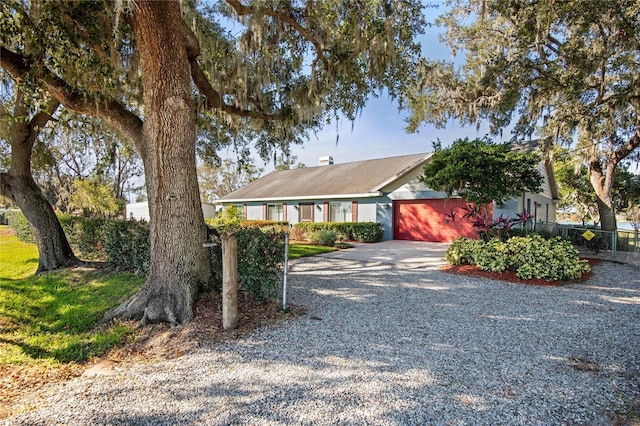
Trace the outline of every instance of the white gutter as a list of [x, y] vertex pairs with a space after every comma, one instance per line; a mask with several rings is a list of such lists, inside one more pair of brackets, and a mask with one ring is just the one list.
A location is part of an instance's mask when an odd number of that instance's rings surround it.
[[301, 196], [289, 197], [278, 197], [256, 198], [221, 199], [216, 200], [216, 204], [225, 203], [255, 202], [266, 201], [291, 201], [314, 200], [348, 199], [359, 198], [368, 198], [379, 197], [384, 194], [380, 191], [373, 192], [356, 194], [342, 194], [320, 195]]

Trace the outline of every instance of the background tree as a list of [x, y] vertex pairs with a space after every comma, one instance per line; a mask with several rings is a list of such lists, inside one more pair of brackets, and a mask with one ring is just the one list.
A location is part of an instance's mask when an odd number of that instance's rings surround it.
[[[296, 140], [302, 134], [342, 114], [352, 119], [370, 97], [386, 87], [392, 96], [397, 96], [404, 81], [410, 77], [420, 50], [413, 37], [424, 27], [419, 0], [375, 0], [344, 5], [342, 0], [296, 3], [228, 0], [212, 6], [176, 1], [136, 1], [129, 11], [113, 10], [113, 4], [105, 1], [79, 2], [3, 2], [0, 24], [0, 65], [22, 84], [43, 86], [71, 112], [99, 117], [127, 138], [142, 156], [149, 202], [151, 247], [150, 274], [141, 291], [111, 315], [184, 325], [193, 317], [193, 300], [211, 278], [207, 251], [202, 247], [203, 220], [196, 174], [195, 151], [197, 108], [240, 132], [250, 128], [259, 134], [260, 151]], [[233, 21], [238, 28], [232, 36], [219, 23]]]
[[514, 150], [513, 144], [495, 144], [487, 139], [457, 139], [449, 148], [437, 148], [425, 166], [419, 179], [429, 188], [443, 191], [449, 196], [456, 194], [479, 207], [494, 202], [500, 203], [525, 192], [538, 193], [545, 179], [538, 168], [541, 158], [537, 153]]
[[640, 142], [640, 80], [637, 72], [640, 61], [640, 6], [636, 0], [593, 0], [487, 1], [455, 0], [450, 2], [451, 8], [436, 21], [446, 29], [445, 40], [453, 54], [464, 53], [465, 63], [459, 67], [450, 62], [424, 61], [419, 71], [421, 82], [410, 96], [409, 106], [413, 112], [407, 127], [413, 131], [424, 121], [443, 125], [452, 118], [466, 124], [489, 121], [493, 132], [498, 133], [515, 122], [514, 138], [536, 134], [542, 138], [551, 137], [562, 143], [575, 144], [574, 152], [583, 157], [588, 168], [589, 180], [595, 191], [602, 228], [609, 231], [616, 228], [615, 209], [612, 192], [616, 169], [624, 160], [637, 161]]
[[223, 159], [219, 165], [203, 164], [198, 167], [198, 179], [202, 202], [212, 203], [216, 200], [229, 193], [241, 188], [259, 177], [263, 170], [250, 163], [241, 164], [243, 163], [229, 159]]
[[[553, 153], [553, 166], [559, 188], [560, 201], [559, 207], [567, 213], [576, 212], [579, 216], [584, 225], [585, 221], [592, 220], [597, 224], [598, 220], [598, 209], [597, 196], [589, 180], [589, 174], [588, 167], [582, 162], [580, 157], [573, 155], [567, 148], [556, 148]], [[639, 176], [620, 165], [616, 173], [611, 191], [612, 195], [612, 201], [615, 211], [623, 213], [640, 202], [640, 181]]]
[[275, 166], [275, 170], [288, 170], [294, 168], [305, 168], [306, 164], [297, 161], [298, 157], [289, 153], [284, 154], [277, 158]]
[[[21, 210], [30, 224], [39, 252], [39, 261], [36, 273], [57, 269], [79, 263], [71, 248], [52, 206], [34, 180], [31, 165], [34, 146], [40, 135], [43, 128], [48, 124], [59, 105], [58, 101], [53, 99], [40, 105], [27, 98], [19, 86], [8, 80], [4, 85], [5, 91], [0, 103], [0, 137], [6, 150], [10, 153], [0, 165], [0, 194], [15, 203]], [[8, 97], [13, 93], [13, 100]]]

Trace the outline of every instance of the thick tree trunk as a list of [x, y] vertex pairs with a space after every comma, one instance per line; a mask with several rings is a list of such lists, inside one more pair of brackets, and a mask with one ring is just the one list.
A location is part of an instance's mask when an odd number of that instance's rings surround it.
[[617, 227], [612, 192], [615, 170], [617, 163], [610, 161], [606, 164], [606, 173], [603, 172], [599, 157], [596, 155], [589, 159], [589, 175], [590, 181], [595, 191], [596, 195], [601, 228], [606, 231], [615, 231]]
[[50, 204], [43, 195], [31, 176], [13, 176], [3, 173], [0, 177], [2, 189], [2, 195], [6, 196], [16, 203], [25, 216], [31, 227], [39, 252], [39, 263], [37, 273], [58, 269], [80, 263], [72, 251], [61, 225]]
[[[58, 269], [80, 263], [72, 251], [61, 225], [50, 204], [32, 177], [31, 162], [33, 146], [41, 128], [45, 126], [59, 104], [53, 101], [48, 108], [49, 112], [39, 112], [29, 121], [15, 119], [11, 129], [11, 160], [8, 172], [0, 174], [0, 194], [12, 200], [22, 211], [30, 225], [39, 251], [39, 265], [36, 273]], [[27, 114], [23, 101], [21, 93], [18, 88], [16, 99], [15, 116], [22, 118]]]
[[201, 246], [204, 241], [203, 218], [196, 173], [195, 154], [195, 108], [191, 89], [190, 70], [178, 1], [138, 1], [133, 12], [133, 23], [140, 60], [144, 92], [145, 114], [142, 141], [138, 147], [144, 162], [146, 184], [149, 198], [151, 251], [150, 275], [140, 292], [106, 318], [120, 317], [141, 319], [143, 324], [150, 322], [168, 322], [174, 324], [184, 324], [192, 320], [194, 300], [200, 290], [212, 277], [208, 251]]

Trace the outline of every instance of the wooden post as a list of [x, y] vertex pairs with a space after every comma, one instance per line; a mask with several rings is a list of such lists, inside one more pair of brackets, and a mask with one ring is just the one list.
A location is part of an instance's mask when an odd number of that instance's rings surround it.
[[238, 299], [237, 264], [237, 239], [225, 235], [222, 239], [223, 274], [222, 297], [222, 309], [223, 329], [226, 331], [236, 329], [238, 325]]

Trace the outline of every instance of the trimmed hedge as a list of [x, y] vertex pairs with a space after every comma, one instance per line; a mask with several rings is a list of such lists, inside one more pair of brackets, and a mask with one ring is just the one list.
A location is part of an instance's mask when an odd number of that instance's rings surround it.
[[[148, 274], [150, 264], [150, 249], [149, 226], [146, 222], [94, 219], [57, 214], [72, 247], [85, 258], [90, 254], [116, 268], [140, 274]], [[220, 230], [234, 236], [238, 242], [238, 279], [240, 287], [252, 292], [259, 299], [275, 297], [284, 259], [284, 242], [285, 232], [274, 228], [289, 227], [287, 222], [253, 223], [248, 224], [235, 224], [230, 227], [221, 226]], [[219, 245], [211, 249], [211, 262], [214, 274], [214, 282], [209, 290], [220, 290], [222, 282], [222, 251]], [[33, 236], [26, 218], [21, 213], [12, 218], [12, 228], [20, 240], [33, 243]]]
[[381, 224], [373, 222], [301, 222], [294, 225], [294, 232], [299, 233], [302, 231], [305, 238], [309, 239], [309, 236], [314, 232], [329, 230], [335, 232], [337, 240], [342, 241], [353, 241], [369, 243], [379, 242], [383, 239], [384, 231]]
[[[284, 251], [285, 231], [273, 229], [272, 225], [266, 226], [260, 226], [256, 224], [249, 226], [237, 224], [233, 225], [218, 223], [215, 228], [222, 234], [231, 235], [237, 239], [238, 253], [238, 282], [240, 288], [250, 291], [256, 298], [261, 299], [275, 298], [282, 268], [284, 261]], [[212, 262], [214, 272], [216, 289], [220, 290], [222, 286], [222, 249], [220, 244], [211, 248]]]
[[559, 237], [546, 239], [537, 234], [531, 234], [526, 237], [514, 237], [505, 242], [495, 239], [486, 242], [467, 238], [458, 238], [451, 244], [444, 258], [451, 264], [473, 264], [486, 271], [499, 272], [507, 270], [515, 271], [518, 277], [524, 279], [540, 279], [550, 281], [559, 281], [579, 279], [583, 273], [591, 271], [587, 261], [579, 259], [579, 253], [570, 242]]

